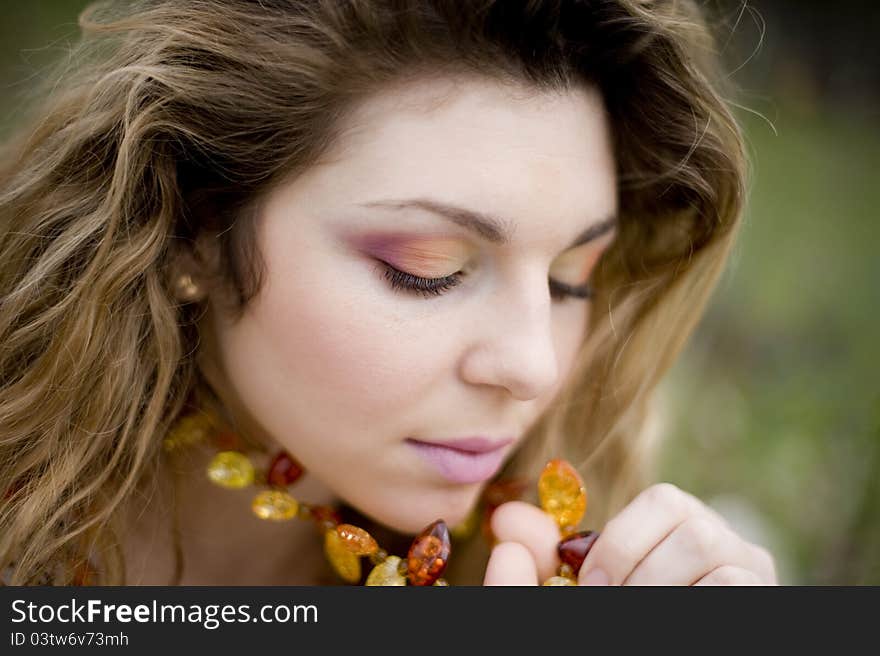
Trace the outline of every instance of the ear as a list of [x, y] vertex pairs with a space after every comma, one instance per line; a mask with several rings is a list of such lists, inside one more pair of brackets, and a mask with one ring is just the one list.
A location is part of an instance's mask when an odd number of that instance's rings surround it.
[[212, 271], [216, 271], [217, 262], [219, 255], [213, 247], [212, 238], [206, 235], [200, 236], [193, 242], [182, 242], [178, 247], [169, 265], [168, 274], [169, 289], [172, 289], [177, 300], [186, 303], [203, 301], [209, 292], [209, 283]]

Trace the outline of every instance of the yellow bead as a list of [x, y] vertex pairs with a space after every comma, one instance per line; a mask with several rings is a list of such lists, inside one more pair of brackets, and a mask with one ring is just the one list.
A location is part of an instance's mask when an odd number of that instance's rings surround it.
[[338, 534], [334, 528], [325, 531], [324, 548], [325, 554], [332, 567], [342, 579], [349, 583], [357, 583], [361, 577], [361, 566], [360, 557], [348, 550], [339, 534]]
[[203, 413], [197, 413], [181, 417], [168, 432], [163, 442], [165, 450], [170, 451], [188, 446], [206, 439], [213, 429], [213, 425], [209, 416]]
[[567, 577], [561, 576], [552, 576], [546, 580], [543, 584], [543, 586], [574, 586], [578, 584], [572, 579]]
[[224, 451], [217, 454], [211, 461], [207, 468], [208, 477], [216, 484], [228, 488], [243, 488], [251, 485], [254, 481], [255, 472], [252, 463], [245, 454], [235, 451]]
[[366, 581], [366, 586], [405, 586], [407, 583], [405, 576], [401, 575], [398, 570], [399, 565], [402, 561], [398, 556], [388, 556], [384, 561], [376, 565], [370, 573]]
[[262, 519], [277, 521], [289, 520], [297, 516], [298, 508], [299, 505], [296, 499], [287, 493], [280, 490], [269, 490], [259, 493], [253, 500], [252, 505], [252, 509], [255, 514]]
[[560, 529], [577, 525], [586, 510], [587, 498], [583, 483], [577, 471], [566, 461], [559, 459], [554, 459], [547, 463], [539, 478], [538, 489], [541, 507], [554, 518]]

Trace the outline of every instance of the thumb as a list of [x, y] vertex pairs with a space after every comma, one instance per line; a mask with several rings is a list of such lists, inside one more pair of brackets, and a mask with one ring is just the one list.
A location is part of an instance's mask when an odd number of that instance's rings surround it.
[[493, 534], [499, 542], [509, 542], [518, 543], [526, 548], [530, 553], [540, 581], [544, 581], [555, 574], [560, 564], [557, 548], [560, 538], [560, 531], [554, 519], [539, 507], [522, 501], [511, 501], [501, 505], [493, 511], [491, 518], [491, 526]]

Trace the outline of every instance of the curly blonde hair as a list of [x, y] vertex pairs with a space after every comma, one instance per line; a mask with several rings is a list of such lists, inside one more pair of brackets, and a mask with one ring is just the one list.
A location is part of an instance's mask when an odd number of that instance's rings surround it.
[[[82, 562], [100, 562], [95, 583], [124, 585], [125, 565], [119, 537], [129, 510], [147, 491], [163, 464], [162, 439], [202, 381], [196, 363], [198, 306], [177, 303], [168, 274], [174, 258], [188, 250], [203, 231], [217, 234], [223, 258], [215, 278], [233, 292], [239, 317], [260, 287], [262, 266], [254, 237], [255, 207], [274, 185], [309, 167], [334, 143], [343, 118], [363, 100], [394, 82], [426, 75], [470, 73], [551, 90], [592, 83], [600, 90], [610, 117], [618, 169], [620, 210], [618, 238], [596, 268], [594, 312], [569, 385], [535, 424], [529, 439], [503, 474], [532, 473], [547, 456], [568, 457], [595, 491], [589, 516], [596, 525], [633, 497], [645, 484], [644, 426], [654, 389], [692, 331], [726, 261], [743, 210], [746, 169], [740, 130], [719, 87], [723, 81], [706, 18], [690, 0], [197, 0], [157, 0], [90, 5], [78, 18], [83, 34], [65, 68], [58, 68], [0, 161], [0, 492], [0, 569], [12, 585], [77, 583]], [[461, 565], [478, 571], [478, 558]]]

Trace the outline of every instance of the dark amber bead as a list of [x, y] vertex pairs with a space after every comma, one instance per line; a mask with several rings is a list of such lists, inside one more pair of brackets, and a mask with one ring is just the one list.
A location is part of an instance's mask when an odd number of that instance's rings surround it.
[[285, 487], [292, 484], [302, 476], [304, 469], [290, 454], [283, 450], [277, 453], [273, 459], [268, 469], [266, 477], [269, 485], [280, 487]]
[[448, 528], [443, 520], [437, 520], [424, 529], [414, 540], [409, 550], [407, 558], [407, 573], [410, 584], [420, 586], [431, 586], [441, 576], [447, 565], [451, 550], [451, 543]]
[[334, 528], [337, 525], [343, 522], [338, 512], [331, 507], [317, 505], [311, 507], [311, 515], [317, 524], [330, 528]]
[[586, 556], [599, 536], [598, 532], [586, 530], [575, 533], [560, 541], [557, 546], [557, 550], [560, 560], [564, 563], [570, 566], [575, 574], [578, 572]]
[[516, 478], [512, 479], [503, 479], [492, 483], [488, 485], [483, 493], [482, 498], [488, 506], [498, 506], [509, 501], [516, 500], [522, 497], [529, 484], [527, 480], [523, 478]]
[[236, 433], [226, 430], [222, 430], [214, 433], [214, 442], [219, 451], [238, 451], [243, 449], [243, 445], [240, 438]]
[[484, 491], [482, 498], [484, 504], [480, 524], [481, 534], [488, 545], [494, 546], [496, 539], [491, 528], [491, 518], [496, 508], [510, 501], [521, 499], [529, 484], [527, 479], [521, 477], [504, 479], [491, 483]]

